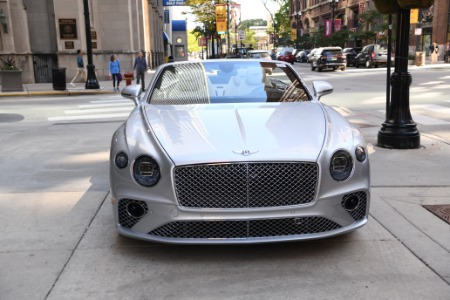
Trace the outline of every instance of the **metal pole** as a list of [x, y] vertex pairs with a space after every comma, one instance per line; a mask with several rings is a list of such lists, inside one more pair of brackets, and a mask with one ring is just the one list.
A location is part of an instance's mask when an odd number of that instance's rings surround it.
[[408, 58], [409, 38], [410, 16], [410, 10], [399, 9], [397, 13], [397, 22], [395, 60], [395, 70], [392, 76], [391, 82], [392, 86], [392, 95], [386, 120], [383, 124], [378, 133], [378, 146], [385, 148], [400, 149], [415, 149], [420, 147], [420, 135], [417, 129], [416, 123], [412, 119], [409, 106], [409, 90], [412, 80], [411, 74], [408, 71]]
[[227, 53], [229, 53], [231, 49], [230, 40], [230, 11], [229, 0], [227, 0], [226, 5], [227, 3], [227, 49], [228, 47]]
[[392, 16], [393, 15], [389, 14], [388, 19], [388, 49], [387, 66], [387, 70], [386, 91], [386, 119], [387, 121], [390, 102], [390, 96], [391, 88], [390, 90], [391, 82], [391, 59], [392, 39]]
[[299, 27], [300, 29], [299, 22], [300, 17], [299, 15], [300, 11], [298, 11], [295, 16], [296, 20], [296, 49], [299, 49]]
[[336, 5], [335, 0], [331, 0], [332, 2], [331, 1], [332, 11], [332, 33], [336, 32], [335, 31], [335, 23], [334, 25], [335, 21], [334, 19], [335, 17], [335, 7]]
[[91, 30], [90, 25], [90, 19], [89, 14], [90, 16], [89, 9], [88, 0], [83, 0], [84, 11], [85, 21], [86, 41], [87, 49], [88, 64], [87, 65], [87, 77], [85, 85], [86, 90], [87, 89], [99, 89], [100, 87], [96, 77], [95, 71], [95, 67], [93, 63], [92, 50]]

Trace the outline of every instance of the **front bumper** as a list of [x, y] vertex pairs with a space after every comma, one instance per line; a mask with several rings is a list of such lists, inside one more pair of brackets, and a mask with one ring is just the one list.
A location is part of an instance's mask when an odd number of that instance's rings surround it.
[[[364, 190], [344, 194], [318, 200], [309, 205], [304, 205], [281, 207], [233, 209], [192, 209], [150, 201], [123, 199], [119, 201], [113, 199], [113, 204], [117, 230], [121, 235], [139, 239], [166, 243], [189, 244], [244, 244], [278, 242], [324, 238], [341, 234], [352, 231], [364, 225], [368, 221], [369, 201], [369, 190]], [[126, 209], [128, 203], [137, 203], [144, 205], [145, 214], [137, 218], [133, 218]], [[358, 207], [350, 212], [344, 206], [344, 201], [353, 195], [360, 200]]]

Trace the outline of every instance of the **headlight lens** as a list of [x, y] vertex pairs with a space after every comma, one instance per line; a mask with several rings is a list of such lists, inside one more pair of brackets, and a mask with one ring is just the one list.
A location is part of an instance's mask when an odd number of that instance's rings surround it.
[[151, 187], [157, 184], [160, 178], [160, 169], [158, 164], [152, 157], [148, 156], [139, 156], [135, 161], [133, 167], [133, 175], [136, 181], [140, 184], [147, 187]]
[[350, 153], [344, 150], [337, 150], [333, 155], [331, 159], [330, 166], [330, 173], [333, 178], [338, 181], [342, 181], [347, 179], [350, 175], [352, 171], [353, 167], [353, 161], [352, 157]]
[[115, 163], [117, 167], [121, 169], [125, 168], [128, 164], [128, 155], [123, 152], [119, 152], [115, 157]]
[[356, 158], [359, 162], [363, 162], [366, 158], [367, 157], [366, 152], [364, 147], [360, 146], [358, 146], [357, 148], [356, 146], [355, 153]]

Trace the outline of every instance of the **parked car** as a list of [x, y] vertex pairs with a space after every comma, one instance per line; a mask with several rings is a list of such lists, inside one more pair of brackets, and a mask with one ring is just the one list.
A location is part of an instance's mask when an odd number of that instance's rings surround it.
[[345, 48], [344, 47], [343, 52], [346, 57], [347, 65], [345, 66], [355, 66], [356, 62], [355, 61], [357, 53], [357, 51], [353, 48]]
[[277, 60], [288, 62], [292, 64], [294, 64], [295, 60], [295, 58], [291, 51], [283, 50], [278, 54]]
[[[364, 46], [360, 53], [357, 54], [355, 58], [355, 67], [359, 68], [359, 66], [364, 65], [368, 68], [373, 67], [371, 66], [377, 67], [383, 65], [387, 65], [387, 55], [388, 51], [386, 47], [383, 47], [377, 44], [371, 44]], [[393, 55], [391, 59], [393, 61], [394, 57]]]
[[318, 73], [324, 69], [331, 68], [334, 70], [340, 68], [343, 72], [346, 68], [346, 59], [341, 47], [321, 47], [312, 55], [310, 59], [311, 69], [313, 71], [317, 69]]
[[[334, 87], [323, 81], [313, 82], [311, 91], [290, 64], [277, 61], [231, 59], [217, 60], [179, 62], [164, 64], [157, 69], [146, 93], [142, 95], [140, 86], [130, 85], [122, 89], [122, 96], [133, 100], [136, 106], [125, 123], [121, 125], [112, 137], [110, 156], [110, 186], [116, 228], [120, 234], [138, 239], [170, 243], [199, 244], [260, 243], [325, 238], [353, 231], [367, 223], [370, 198], [369, 158], [365, 141], [359, 130], [337, 112], [319, 101], [320, 97], [331, 93]], [[268, 67], [273, 70], [272, 76], [264, 72]]]
[[[269, 52], [265, 50], [249, 50], [247, 53], [247, 58], [252, 59], [257, 59], [272, 60], [272, 58]], [[272, 69], [270, 68], [266, 68], [266, 74], [267, 72], [270, 76], [272, 73]]]
[[299, 52], [298, 52], [295, 57], [296, 62], [304, 63], [307, 62], [307, 56], [310, 52], [312, 50], [303, 50]]
[[310, 63], [310, 59], [313, 54], [314, 56], [314, 54], [318, 49], [319, 48], [315, 48], [311, 50], [310, 53], [307, 54], [307, 63]]
[[[353, 231], [367, 223], [370, 198], [369, 158], [365, 141], [359, 130], [337, 112], [318, 100], [333, 91], [332, 85], [322, 81], [313, 82], [311, 91], [290, 64], [279, 61], [228, 59], [167, 63], [158, 68], [145, 94], [141, 94], [141, 86], [129, 85], [122, 90], [122, 96], [133, 100], [136, 106], [128, 118], [113, 135], [110, 152], [110, 187], [115, 226], [120, 234], [137, 239], [169, 243], [203, 244], [260, 243], [325, 238]], [[273, 70], [272, 76], [264, 72], [268, 67]]]
[[261, 59], [272, 60], [272, 59], [269, 52], [265, 50], [249, 50], [246, 55], [246, 58], [257, 59]]

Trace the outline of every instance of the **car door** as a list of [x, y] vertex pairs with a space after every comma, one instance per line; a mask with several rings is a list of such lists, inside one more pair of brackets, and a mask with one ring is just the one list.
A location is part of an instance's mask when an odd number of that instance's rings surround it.
[[370, 47], [366, 46], [365, 46], [357, 56], [356, 59], [358, 65], [365, 64], [366, 58], [368, 54], [369, 50], [367, 49]]

